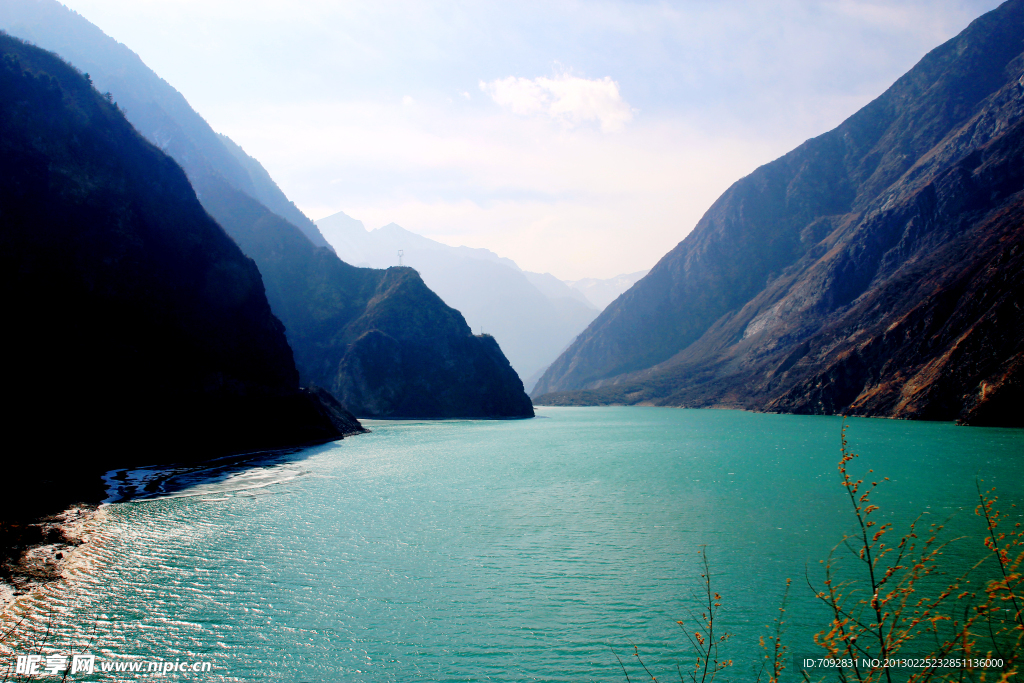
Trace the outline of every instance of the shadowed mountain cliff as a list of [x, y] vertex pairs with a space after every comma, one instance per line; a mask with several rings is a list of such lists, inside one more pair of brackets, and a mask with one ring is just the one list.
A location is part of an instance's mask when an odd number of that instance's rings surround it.
[[253, 257], [264, 274], [269, 302], [285, 323], [303, 380], [329, 388], [350, 411], [362, 417], [530, 417], [534, 412], [523, 385], [491, 336], [474, 336], [460, 313], [449, 307], [427, 287], [413, 268], [370, 269], [354, 267], [340, 260], [333, 252], [314, 247], [298, 230], [242, 193], [221, 185], [205, 194], [205, 205], [215, 219], [234, 228], [231, 234], [245, 252]]
[[[133, 52], [54, 0], [11, 0], [0, 4], [0, 28], [55, 51], [92, 76], [99, 89], [109, 91], [138, 131], [181, 164], [204, 207], [261, 269], [272, 310], [283, 323], [303, 383], [316, 383], [331, 389], [346, 406], [363, 416], [470, 417], [532, 417], [532, 407], [519, 379], [491, 338], [473, 337], [467, 325], [415, 325], [422, 317], [411, 315], [389, 319], [390, 323], [414, 325], [401, 334], [392, 327], [379, 330], [403, 347], [403, 370], [370, 401], [371, 387], [343, 374], [360, 366], [353, 359], [373, 351], [350, 336], [348, 326], [359, 318], [364, 326], [375, 319], [368, 306], [382, 297], [397, 296], [405, 305], [426, 306], [435, 319], [462, 318], [436, 297], [400, 297], [418, 276], [403, 276], [404, 287], [377, 287], [392, 277], [384, 272], [353, 268], [339, 260], [312, 222], [287, 200], [260, 164], [224, 136], [218, 136], [177, 91], [151, 71]], [[433, 403], [420, 397], [428, 377], [438, 398]], [[345, 387], [361, 385], [361, 394], [346, 393]], [[405, 387], [396, 386], [397, 377], [409, 382]], [[408, 364], [414, 361], [423, 364], [414, 370]]]
[[528, 389], [547, 367], [598, 314], [584, 296], [550, 275], [524, 272], [512, 260], [500, 257], [486, 249], [450, 246], [411, 232], [393, 223], [370, 231], [359, 221], [340, 213], [315, 221], [341, 258], [350, 263], [379, 268], [397, 264], [397, 250], [404, 251], [403, 264], [415, 268], [426, 284], [448, 304], [461, 312], [472, 329], [485, 332], [494, 337]]
[[7, 360], [4, 471], [9, 480], [26, 482], [5, 496], [5, 506], [38, 491], [36, 484], [50, 482], [44, 498], [52, 500], [60, 487], [84, 485], [75, 477], [115, 466], [145, 464], [329, 440], [362, 430], [352, 417], [315, 391], [299, 390], [299, 377], [281, 324], [271, 311], [257, 267], [203, 209], [180, 166], [137, 134], [118, 109], [58, 57], [0, 33], [0, 287], [4, 293], [6, 328], [0, 344]]
[[534, 392], [540, 403], [638, 403], [685, 406], [724, 406], [803, 413], [844, 413], [1022, 426], [1022, 377], [1024, 338], [1022, 253], [1024, 198], [1024, 0], [1011, 0], [972, 23], [963, 33], [934, 50], [887, 91], [834, 130], [812, 140], [734, 184], [707, 212], [693, 231], [646, 276], [609, 306], [541, 378]]
[[134, 52], [111, 38], [78, 14], [54, 0], [5, 0], [0, 6], [0, 29], [56, 53], [90, 76], [99, 92], [111, 92], [129, 121], [149, 140], [177, 161], [185, 169], [194, 186], [200, 178], [220, 177], [234, 188], [247, 194], [296, 226], [316, 245], [330, 248], [314, 225], [282, 192], [259, 163], [247, 155], [227, 137], [216, 134], [202, 117], [197, 114], [179, 92], [149, 69]]

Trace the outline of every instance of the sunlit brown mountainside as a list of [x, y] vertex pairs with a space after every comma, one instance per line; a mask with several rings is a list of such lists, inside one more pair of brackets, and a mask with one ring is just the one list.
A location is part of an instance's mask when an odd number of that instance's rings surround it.
[[534, 411], [521, 381], [492, 337], [473, 334], [461, 315], [434, 295], [411, 269], [389, 271], [352, 267], [339, 259], [310, 220], [289, 201], [258, 162], [225, 137], [217, 135], [177, 91], [146, 67], [137, 55], [55, 0], [6, 0], [0, 4], [0, 28], [61, 55], [80, 70], [90, 73], [100, 91], [109, 91], [138, 131], [181, 165], [205, 209], [258, 265], [272, 310], [283, 324], [302, 382], [327, 387], [350, 411], [365, 417], [530, 417]]
[[335, 439], [362, 429], [341, 407], [314, 391], [299, 390], [299, 377], [280, 322], [272, 313], [258, 268], [203, 209], [180, 166], [140, 136], [112, 103], [93, 88], [88, 79], [52, 54], [0, 34], [0, 289], [4, 296], [4, 332], [0, 342], [5, 360], [4, 463], [5, 480], [21, 483], [6, 494], [2, 507], [27, 498], [56, 499], [54, 487], [83, 485], [74, 477], [115, 466], [155, 463]]
[[1024, 297], [1024, 0], [1011, 0], [974, 22], [958, 36], [932, 51], [885, 93], [830, 132], [813, 139], [734, 184], [713, 205], [690, 234], [644, 278], [609, 306], [542, 377], [533, 393], [541, 404], [647, 404], [700, 407], [721, 406], [784, 412], [880, 416], [963, 421], [969, 424], [1023, 426]]

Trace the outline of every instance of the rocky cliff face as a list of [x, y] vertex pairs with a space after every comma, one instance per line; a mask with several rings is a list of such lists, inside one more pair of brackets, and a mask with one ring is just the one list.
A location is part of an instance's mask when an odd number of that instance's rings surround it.
[[577, 335], [596, 317], [597, 311], [586, 303], [585, 297], [552, 276], [524, 272], [510, 259], [501, 258], [488, 250], [449, 246], [410, 232], [393, 223], [368, 232], [362, 223], [340, 213], [316, 221], [317, 226], [335, 247], [340, 258], [351, 264], [379, 268], [396, 265], [398, 249], [404, 250], [404, 264], [415, 268], [429, 288], [439, 295], [445, 303], [461, 312], [472, 330], [485, 331], [498, 341], [504, 354], [528, 388]]
[[836, 128], [737, 182], [716, 202], [691, 233], [644, 278], [608, 308], [542, 378], [534, 392], [542, 403], [641, 403], [694, 406], [727, 406], [806, 413], [847, 413], [964, 421], [973, 424], [1022, 425], [1022, 417], [1010, 407], [1019, 402], [1024, 330], [1021, 306], [1020, 218], [1024, 203], [1021, 153], [1024, 148], [1024, 1], [1010, 0], [931, 53], [883, 95]]
[[382, 272], [365, 269], [363, 277], [370, 273], [377, 284], [362, 313], [346, 327], [342, 338], [346, 343], [336, 370], [327, 377], [333, 390], [359, 414], [382, 416], [446, 417], [533, 416], [533, 408], [516, 375], [492, 336], [486, 335], [473, 336], [461, 313], [444, 305], [412, 269], [394, 267]]
[[[151, 71], [133, 52], [54, 0], [11, 0], [0, 4], [0, 28], [57, 52], [79, 68], [92, 74], [100, 90], [109, 90], [138, 131], [182, 166], [203, 206], [259, 267], [274, 314], [283, 322], [303, 384], [318, 383], [331, 389], [352, 410], [367, 416], [470, 417], [532, 417], [532, 406], [518, 377], [492, 339], [473, 337], [467, 325], [418, 326], [401, 333], [391, 328], [379, 330], [400, 343], [405, 361], [399, 377], [410, 383], [397, 390], [402, 397], [420, 396], [429, 377], [435, 399], [385, 399], [396, 388], [392, 386], [370, 401], [370, 386], [338, 375], [357, 365], [340, 363], [351, 340], [347, 328], [355, 319], [374, 320], [374, 316], [365, 317], [370, 299], [406, 291], [387, 287], [379, 292], [377, 287], [389, 277], [384, 271], [354, 268], [338, 259], [315, 226], [283, 194], [258, 162], [229, 140], [216, 134], [177, 91]], [[438, 298], [422, 296], [416, 302], [437, 319], [463, 319]], [[363, 386], [358, 398], [341, 390], [350, 384]], [[427, 406], [435, 406], [439, 412], [426, 414]]]
[[268, 299], [285, 324], [303, 380], [329, 388], [346, 407], [360, 417], [533, 417], [533, 409], [522, 383], [491, 336], [474, 336], [460, 313], [444, 304], [411, 268], [357, 268], [343, 262], [331, 251], [315, 248], [298, 230], [242, 193], [223, 184], [206, 186], [204, 196], [207, 209], [254, 259], [266, 277]]
[[8, 480], [25, 482], [5, 500], [23, 499], [41, 481], [75, 486], [77, 472], [328, 440], [362, 429], [341, 411], [299, 388], [299, 377], [280, 322], [271, 312], [257, 267], [202, 208], [180, 166], [137, 134], [121, 113], [79, 73], [52, 54], [0, 34], [0, 288], [5, 298], [5, 330], [0, 346], [7, 362], [4, 472]]

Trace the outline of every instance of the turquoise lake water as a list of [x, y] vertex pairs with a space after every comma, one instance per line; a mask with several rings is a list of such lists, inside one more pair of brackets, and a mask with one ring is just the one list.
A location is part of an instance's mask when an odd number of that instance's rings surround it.
[[[688, 619], [700, 586], [699, 549], [706, 546], [713, 588], [724, 596], [717, 626], [735, 634], [722, 651], [736, 663], [726, 680], [754, 680], [760, 654], [757, 640], [774, 617], [788, 577], [794, 579], [786, 638], [793, 654], [818, 654], [810, 637], [828, 621], [805, 581], [820, 582], [821, 560], [855, 525], [836, 467], [842, 422], [837, 418], [667, 408], [539, 408], [537, 420], [517, 421], [367, 422], [373, 433], [270, 459], [254, 469], [222, 468], [171, 496], [109, 504], [69, 583], [50, 586], [6, 612], [2, 668], [46, 634], [42, 654], [89, 651], [105, 661], [164, 660], [210, 661], [211, 673], [167, 674], [175, 680], [258, 681], [623, 681], [616, 653], [638, 681], [633, 644], [660, 680], [678, 680], [674, 664], [690, 665], [689, 646], [675, 621]], [[873, 500], [898, 528], [923, 512], [925, 522], [949, 520], [949, 536], [967, 536], [946, 551], [953, 568], [975, 555], [983, 529], [974, 514], [977, 476], [999, 489], [1003, 505], [1024, 504], [1024, 431], [957, 427], [952, 424], [853, 419], [848, 432], [858, 472], [890, 477]], [[67, 680], [135, 680], [139, 677], [96, 673]]]

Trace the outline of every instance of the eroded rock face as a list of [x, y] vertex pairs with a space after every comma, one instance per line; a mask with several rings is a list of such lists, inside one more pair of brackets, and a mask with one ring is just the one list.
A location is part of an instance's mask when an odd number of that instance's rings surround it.
[[281, 322], [272, 314], [258, 269], [201, 206], [183, 171], [174, 161], [140, 137], [115, 106], [93, 89], [86, 78], [52, 54], [0, 34], [0, 283], [5, 299], [5, 330], [0, 340], [5, 359], [5, 473], [15, 481], [24, 478], [26, 497], [38, 490], [53, 499], [54, 489], [36, 489], [38, 484], [76, 488], [78, 475], [102, 469], [331, 440], [344, 434], [316, 396], [299, 392], [299, 376]]
[[1024, 2], [1013, 0], [974, 22], [960, 35], [930, 53], [887, 92], [831, 132], [814, 139], [736, 183], [711, 208], [692, 233], [626, 294], [613, 303], [541, 379], [535, 392], [539, 403], [644, 403], [693, 406], [727, 406], [802, 413], [847, 413], [1021, 426], [1021, 416], [1009, 406], [1019, 399], [1023, 335], [1021, 254], [1024, 175]]
[[359, 415], [387, 417], [524, 417], [533, 415], [533, 409], [520, 381], [493, 338], [487, 335], [473, 336], [460, 313], [443, 304], [412, 268], [391, 268], [384, 271], [369, 271], [383, 274], [364, 311], [346, 327], [342, 338], [351, 342], [346, 344], [330, 385], [336, 394]]

